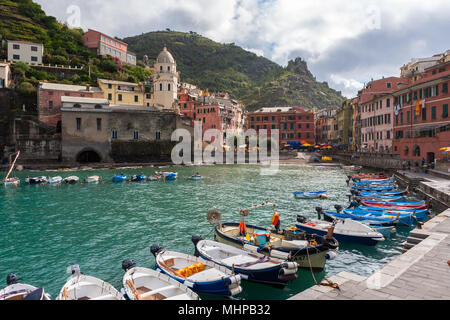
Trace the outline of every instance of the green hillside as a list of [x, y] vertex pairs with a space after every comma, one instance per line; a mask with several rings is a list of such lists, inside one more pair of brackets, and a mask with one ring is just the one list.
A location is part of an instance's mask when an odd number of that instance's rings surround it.
[[234, 44], [220, 44], [195, 33], [196, 32], [185, 33], [173, 31], [157, 31], [123, 39], [129, 46], [130, 50], [136, 52], [140, 60], [145, 55], [154, 60], [165, 45], [177, 61], [178, 69], [181, 73], [182, 81], [194, 84], [203, 89], [207, 88], [211, 91], [225, 91], [243, 102], [249, 110], [264, 106], [279, 106], [296, 105], [306, 108], [316, 108], [320, 109], [340, 106], [344, 99], [340, 93], [328, 87], [327, 83], [319, 83], [309, 71], [305, 62], [299, 58], [294, 61], [290, 61], [288, 66], [284, 68], [269, 60], [247, 51]]
[[111, 58], [100, 58], [83, 46], [82, 40], [83, 30], [71, 28], [64, 24], [58, 22], [56, 18], [46, 15], [39, 4], [35, 3], [31, 0], [0, 0], [0, 39], [2, 43], [0, 50], [0, 59], [7, 58], [6, 40], [22, 40], [40, 43], [44, 43], [44, 52], [43, 63], [46, 64], [84, 67], [82, 71], [68, 77], [61, 78], [49, 71], [38, 70], [21, 63], [16, 64], [13, 69], [15, 87], [30, 89], [41, 80], [57, 81], [69, 84], [96, 84], [97, 78], [105, 78], [128, 81], [141, 81], [152, 74], [139, 66], [135, 68], [123, 65]]

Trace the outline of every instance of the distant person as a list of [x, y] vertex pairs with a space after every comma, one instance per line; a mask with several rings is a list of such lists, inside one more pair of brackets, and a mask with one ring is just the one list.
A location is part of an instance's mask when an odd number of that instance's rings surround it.
[[408, 161], [408, 171], [411, 171], [411, 161]]
[[403, 160], [402, 164], [402, 168], [404, 172], [406, 169], [406, 164], [407, 164], [405, 160]]
[[421, 161], [422, 165], [423, 166], [424, 166], [426, 162], [425, 158], [422, 158], [422, 163]]

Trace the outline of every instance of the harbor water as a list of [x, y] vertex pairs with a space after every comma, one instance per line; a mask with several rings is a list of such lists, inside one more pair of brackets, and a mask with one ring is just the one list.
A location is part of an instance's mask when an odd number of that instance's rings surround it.
[[[222, 213], [222, 222], [239, 222], [238, 208], [267, 201], [277, 203], [282, 229], [294, 225], [298, 214], [316, 219], [315, 207], [319, 206], [331, 210], [335, 204], [348, 205], [347, 173], [339, 168], [301, 165], [281, 165], [276, 175], [261, 175], [260, 166], [244, 165], [223, 165], [218, 166], [184, 167], [163, 168], [162, 170], [178, 171], [178, 180], [168, 182], [112, 183], [112, 177], [118, 173], [152, 175], [159, 168], [58, 172], [20, 172], [21, 184], [18, 188], [1, 186], [0, 194], [0, 287], [5, 287], [7, 274], [14, 273], [23, 278], [21, 282], [44, 288], [55, 298], [70, 275], [65, 271], [70, 264], [78, 263], [85, 274], [97, 277], [110, 283], [120, 291], [124, 271], [120, 267], [123, 259], [134, 259], [138, 266], [154, 268], [154, 258], [149, 249], [152, 244], [161, 244], [165, 249], [193, 254], [194, 248], [190, 238], [194, 234], [199, 234], [208, 239], [214, 239], [213, 227], [206, 219], [208, 209], [215, 207]], [[327, 262], [324, 272], [312, 274], [310, 270], [300, 270], [296, 280], [283, 289], [276, 288], [261, 284], [243, 282], [243, 292], [232, 299], [254, 300], [259, 299], [284, 300], [312, 286], [324, 278], [345, 271], [367, 276], [402, 253], [402, 244], [411, 229], [399, 228], [390, 238], [374, 247], [341, 243], [336, 259]], [[101, 175], [103, 183], [53, 186], [29, 185], [24, 182], [26, 176], [67, 176], [78, 175], [81, 183], [86, 176]], [[251, 211], [245, 221], [250, 224], [271, 227], [272, 207], [263, 207]], [[296, 200], [292, 193], [298, 191], [315, 191], [328, 190], [328, 199]], [[204, 178], [201, 182], [187, 179], [198, 171]], [[215, 299], [210, 296], [200, 296], [204, 299]]]

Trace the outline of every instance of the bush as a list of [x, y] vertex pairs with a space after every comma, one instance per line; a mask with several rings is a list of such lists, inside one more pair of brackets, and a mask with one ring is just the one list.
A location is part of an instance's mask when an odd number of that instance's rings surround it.
[[22, 82], [16, 89], [20, 94], [28, 96], [31, 95], [36, 94], [36, 88], [29, 82]]
[[68, 63], [67, 59], [63, 56], [61, 56], [55, 55], [50, 58], [50, 64], [61, 65], [67, 65]]

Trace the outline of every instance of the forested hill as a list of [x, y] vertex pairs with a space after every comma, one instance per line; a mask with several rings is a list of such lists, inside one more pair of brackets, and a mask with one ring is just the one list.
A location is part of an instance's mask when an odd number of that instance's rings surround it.
[[249, 111], [264, 106], [288, 106], [295, 105], [309, 109], [315, 108], [320, 109], [336, 107], [340, 106], [344, 99], [341, 93], [330, 88], [327, 83], [317, 82], [314, 76], [309, 72], [306, 62], [299, 58], [289, 62], [288, 66], [285, 68], [265, 58], [243, 49], [233, 43], [229, 44], [217, 43], [194, 32], [186, 33], [166, 30], [146, 33], [141, 35], [122, 39], [129, 44], [129, 49], [137, 54], [139, 60], [145, 55], [154, 60], [165, 45], [172, 54], [177, 62], [177, 67], [181, 74], [181, 81], [194, 84], [203, 89], [209, 89], [209, 91], [225, 91], [243, 102]]

